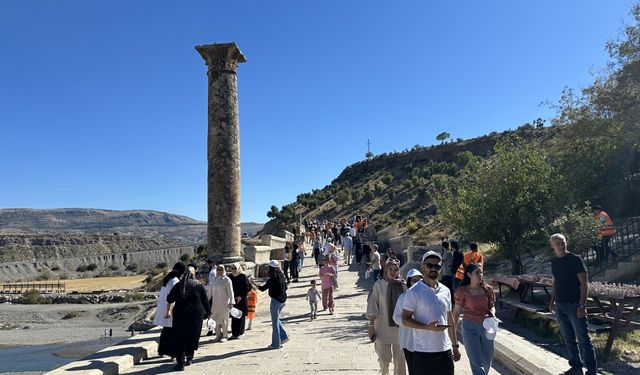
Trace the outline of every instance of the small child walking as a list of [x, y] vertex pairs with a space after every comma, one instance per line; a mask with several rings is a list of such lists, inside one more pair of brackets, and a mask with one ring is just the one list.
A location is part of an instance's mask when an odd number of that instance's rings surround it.
[[321, 296], [316, 287], [316, 280], [311, 280], [310, 287], [307, 292], [306, 298], [309, 302], [310, 308], [310, 320], [316, 319], [317, 312], [318, 300]]
[[247, 307], [248, 311], [247, 313], [248, 325], [246, 329], [247, 330], [251, 330], [252, 328], [252, 322], [255, 315], [258, 296], [258, 295], [254, 288], [253, 289], [252, 287], [247, 296]]

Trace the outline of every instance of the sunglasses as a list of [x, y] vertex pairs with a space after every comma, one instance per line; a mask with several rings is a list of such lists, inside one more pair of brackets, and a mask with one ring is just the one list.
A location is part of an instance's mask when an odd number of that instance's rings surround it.
[[428, 269], [434, 269], [439, 270], [443, 267], [439, 264], [434, 264], [426, 262], [425, 264]]

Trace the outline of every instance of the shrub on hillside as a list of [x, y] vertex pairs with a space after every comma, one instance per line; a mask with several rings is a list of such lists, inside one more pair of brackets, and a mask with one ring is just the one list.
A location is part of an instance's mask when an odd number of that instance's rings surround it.
[[374, 199], [375, 195], [373, 191], [370, 190], [366, 191], [366, 192], [364, 196], [367, 200], [371, 200]]
[[113, 264], [109, 266], [109, 269], [113, 271], [116, 271], [120, 269], [120, 267], [118, 265], [114, 264]]
[[87, 270], [87, 266], [85, 265], [79, 265], [76, 269], [77, 272], [86, 272]]
[[158, 269], [163, 269], [168, 267], [168, 264], [165, 262], [159, 262], [161, 263], [157, 263], [155, 267]]
[[97, 269], [97, 265], [94, 263], [89, 263], [91, 264], [87, 265], [87, 270], [89, 271], [93, 271]]
[[51, 304], [51, 300], [42, 296], [40, 292], [40, 291], [33, 289], [34, 290], [29, 290], [23, 293], [21, 301], [24, 304]]
[[386, 173], [386, 174], [382, 176], [381, 180], [384, 184], [389, 185], [390, 185], [394, 178], [392, 174], [388, 173]]
[[57, 265], [53, 265], [51, 268], [52, 271], [59, 271], [60, 269], [61, 268]]

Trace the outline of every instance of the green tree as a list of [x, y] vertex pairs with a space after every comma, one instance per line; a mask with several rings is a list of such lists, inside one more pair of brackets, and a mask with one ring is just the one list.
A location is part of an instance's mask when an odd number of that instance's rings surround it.
[[576, 206], [565, 207], [565, 214], [554, 221], [549, 227], [546, 234], [549, 236], [554, 233], [563, 233], [567, 238], [568, 246], [568, 250], [577, 254], [582, 254], [587, 252], [598, 242], [599, 238], [597, 235], [599, 224], [593, 217], [590, 204], [587, 201], [582, 207]]
[[280, 211], [277, 206], [273, 205], [272, 205], [269, 211], [266, 213], [267, 217], [271, 218], [275, 218], [279, 216], [280, 212]]
[[520, 274], [522, 270], [521, 256], [532, 244], [539, 243], [544, 234], [543, 230], [547, 226], [549, 218], [553, 217], [555, 192], [554, 186], [558, 182], [558, 176], [548, 162], [545, 153], [535, 145], [516, 140], [499, 142], [495, 148], [495, 156], [485, 160], [471, 160], [461, 172], [461, 178], [449, 184], [444, 191], [436, 193], [436, 204], [445, 221], [449, 223], [464, 237], [483, 242], [494, 243], [502, 255], [511, 260], [511, 270], [513, 274]]
[[368, 160], [369, 159], [373, 157], [374, 156], [373, 152], [369, 151], [365, 154], [365, 156]]
[[436, 139], [439, 141], [441, 141], [441, 144], [444, 144], [446, 140], [447, 139], [451, 137], [449, 132], [442, 132], [436, 136]]

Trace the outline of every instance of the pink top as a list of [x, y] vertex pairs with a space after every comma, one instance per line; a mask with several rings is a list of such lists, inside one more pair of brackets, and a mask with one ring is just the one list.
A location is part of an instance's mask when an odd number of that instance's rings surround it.
[[335, 269], [333, 266], [329, 265], [330, 266], [325, 265], [320, 269], [319, 274], [319, 275], [321, 279], [321, 289], [329, 289], [333, 287], [333, 279], [335, 276]]
[[477, 295], [472, 295], [468, 285], [457, 288], [455, 294], [455, 302], [456, 306], [460, 306], [463, 308], [464, 312], [463, 320], [472, 322], [482, 324], [485, 318], [489, 313], [490, 309], [493, 307], [495, 299], [495, 295], [491, 287], [487, 286], [487, 292]]

